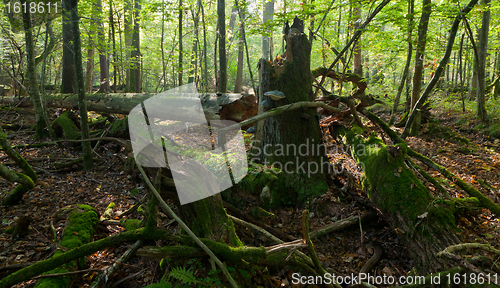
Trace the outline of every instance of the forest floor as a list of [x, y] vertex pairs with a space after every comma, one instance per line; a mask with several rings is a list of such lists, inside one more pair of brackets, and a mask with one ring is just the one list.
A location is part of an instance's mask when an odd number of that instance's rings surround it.
[[[67, 144], [60, 149], [56, 145], [37, 148], [18, 148], [19, 153], [36, 169], [39, 179], [37, 186], [25, 194], [21, 203], [12, 207], [1, 207], [0, 244], [0, 279], [26, 265], [50, 257], [57, 247], [51, 228], [52, 215], [61, 208], [73, 204], [87, 204], [96, 208], [101, 215], [112, 201], [116, 205], [111, 214], [111, 219], [118, 219], [120, 215], [147, 194], [145, 187], [137, 178], [124, 172], [123, 166], [128, 155], [112, 143], [104, 143], [96, 152], [95, 157], [98, 161], [92, 171], [82, 172], [78, 166], [58, 170], [53, 164], [82, 156], [77, 146]], [[457, 125], [457, 121], [465, 116], [455, 111], [433, 111], [433, 121], [425, 125], [421, 136], [407, 138], [409, 146], [444, 166], [498, 203], [500, 195], [500, 141], [478, 133], [474, 129], [479, 122], [473, 119]], [[324, 236], [314, 241], [314, 246], [324, 267], [341, 274], [357, 273], [373, 253], [372, 241], [377, 240], [385, 253], [370, 274], [399, 276], [406, 275], [413, 265], [406, 249], [392, 229], [377, 216], [369, 221]], [[359, 177], [363, 174], [354, 164], [351, 158], [333, 145], [329, 155], [334, 163], [341, 163], [347, 172], [344, 176], [335, 180], [336, 186], [310, 204], [311, 218], [311, 231], [333, 222], [360, 214], [366, 208], [355, 199], [359, 196], [367, 197], [361, 188]], [[160, 280], [163, 274], [158, 265], [159, 260], [134, 256], [108, 281], [118, 287], [142, 287]], [[473, 215], [467, 215], [455, 220], [468, 242], [489, 243], [499, 250], [500, 234], [500, 221], [485, 209]], [[256, 286], [269, 287], [303, 287], [291, 284], [293, 270], [283, 266], [281, 271], [271, 271], [257, 266], [253, 272], [247, 275]], [[298, 239], [302, 237], [300, 223], [302, 209], [285, 208], [275, 211], [274, 219], [262, 219], [269, 225]], [[168, 262], [169, 269], [178, 266], [192, 269], [196, 278], [208, 287], [222, 287], [215, 274], [210, 273], [210, 264], [207, 258]], [[87, 259], [86, 268], [102, 269], [111, 264], [126, 251], [131, 243], [92, 254]], [[13, 123], [34, 124], [33, 111], [28, 109], [2, 109], [0, 113], [0, 123]], [[36, 143], [33, 130], [22, 129], [15, 131], [6, 131], [10, 145]], [[5, 232], [22, 216], [27, 216], [32, 220], [26, 235], [15, 239]], [[247, 246], [272, 245], [267, 240], [255, 235], [247, 229], [237, 226], [237, 233]], [[72, 287], [88, 287], [98, 274], [97, 270], [79, 274], [74, 278]], [[436, 172], [428, 170], [429, 174], [439, 179], [452, 197], [467, 197], [461, 190]], [[95, 240], [120, 232], [125, 229], [118, 225], [100, 225]], [[178, 233], [180, 228], [161, 212], [159, 225]], [[0, 179], [1, 193], [12, 190], [16, 185]], [[11, 169], [17, 169], [15, 164], [1, 151], [0, 160]], [[52, 223], [59, 238], [64, 228], [64, 221]], [[14, 287], [33, 287], [38, 280], [34, 279], [17, 285]], [[128, 218], [143, 219], [142, 215], [136, 212]], [[430, 184], [423, 181], [432, 194], [436, 189]], [[341, 190], [343, 184], [348, 185], [349, 191]], [[219, 273], [218, 278], [225, 282], [223, 275]], [[158, 241], [147, 245], [161, 245]], [[377, 132], [381, 129], [368, 126]], [[492, 187], [487, 187], [483, 180]]]

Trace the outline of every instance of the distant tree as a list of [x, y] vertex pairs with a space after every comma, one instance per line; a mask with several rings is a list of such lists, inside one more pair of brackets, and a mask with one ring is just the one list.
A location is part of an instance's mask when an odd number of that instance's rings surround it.
[[218, 20], [217, 29], [219, 45], [219, 58], [220, 74], [218, 86], [218, 91], [223, 93], [227, 93], [227, 72], [226, 45], [226, 38], [225, 15], [225, 0], [217, 0], [217, 10]]
[[70, 0], [62, 0], [62, 31], [63, 43], [62, 70], [62, 74], [61, 93], [76, 93], [76, 80], [74, 63], [73, 54], [73, 45], [72, 43], [73, 39], [72, 28], [70, 20], [70, 13], [68, 9]]
[[[81, 136], [82, 139], [89, 139], [89, 130], [87, 108], [86, 97], [85, 93], [83, 67], [82, 62], [81, 41], [80, 36], [79, 21], [77, 0], [69, 0], [68, 10], [70, 11], [72, 25], [74, 48], [74, 59], [77, 83], [78, 103], [80, 116]], [[93, 166], [92, 151], [90, 142], [82, 142], [84, 170], [90, 170]]]
[[95, 19], [95, 23], [97, 27], [97, 32], [98, 38], [97, 47], [99, 54], [100, 78], [100, 84], [99, 93], [105, 93], [110, 91], [109, 78], [108, 64], [106, 46], [106, 41], [104, 33], [104, 27], [100, 18], [102, 15], [102, 5], [101, 0], [97, 0], [93, 3], [95, 10], [94, 8], [95, 13], [94, 15]]
[[[362, 56], [361, 46], [360, 41], [360, 36], [355, 42], [353, 48], [353, 67], [354, 73], [360, 76], [361, 77], [363, 77]], [[361, 4], [359, 1], [355, 0], [351, 2], [351, 5], [353, 5], [353, 12], [352, 21], [354, 21], [354, 30], [357, 30], [358, 28], [361, 24], [362, 19], [361, 18]]]
[[[420, 93], [421, 89], [423, 72], [423, 63], [425, 55], [425, 50], [427, 41], [427, 33], [430, 16], [432, 11], [431, 0], [423, 0], [422, 5], [422, 13], [418, 27], [418, 37], [416, 50], [415, 57], [415, 63], [413, 79], [413, 87], [411, 101], [411, 110], [415, 109], [415, 105], [420, 97]], [[411, 128], [410, 133], [414, 135], [419, 133], [421, 125], [421, 117], [417, 110], [416, 118]]]
[[409, 69], [411, 62], [411, 60], [413, 49], [411, 38], [413, 30], [413, 25], [414, 19], [413, 15], [414, 11], [414, 0], [408, 0], [408, 26], [407, 43], [408, 41], [407, 57], [401, 80], [397, 92], [394, 102], [389, 123], [391, 125], [394, 123], [396, 110], [399, 105], [400, 99], [401, 94], [405, 86], [405, 82], [407, 81], [409, 74]]
[[477, 115], [481, 118], [482, 122], [487, 120], [487, 113], [485, 107], [485, 99], [486, 87], [485, 83], [486, 73], [486, 60], [488, 44], [488, 39], [490, 20], [490, 0], [482, 0], [481, 2], [482, 6], [484, 6], [482, 14], [482, 26], [480, 30], [479, 38], [477, 66], [477, 80], [478, 82], [476, 94], [477, 96]]
[[182, 33], [183, 29], [183, 7], [182, 0], [179, 0], [178, 22], [179, 40], [179, 48], [178, 69], [178, 86], [182, 86], [183, 84], [183, 37]]

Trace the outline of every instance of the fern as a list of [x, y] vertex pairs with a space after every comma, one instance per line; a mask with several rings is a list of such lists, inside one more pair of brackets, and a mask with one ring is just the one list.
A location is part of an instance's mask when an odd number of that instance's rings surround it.
[[184, 283], [189, 284], [197, 284], [198, 282], [194, 274], [191, 270], [187, 270], [183, 267], [175, 267], [177, 268], [173, 268], [169, 274], [169, 277], [172, 277], [181, 281]]

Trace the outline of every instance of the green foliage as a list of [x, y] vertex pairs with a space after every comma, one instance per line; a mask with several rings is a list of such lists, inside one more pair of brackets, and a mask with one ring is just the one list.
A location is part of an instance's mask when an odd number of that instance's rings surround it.
[[500, 123], [495, 123], [491, 125], [490, 125], [487, 130], [490, 137], [499, 138], [500, 138]]
[[194, 275], [194, 273], [190, 270], [192, 269], [187, 270], [183, 267], [175, 267], [177, 268], [173, 268], [169, 274], [169, 276], [178, 280], [186, 284], [196, 284], [199, 282]]

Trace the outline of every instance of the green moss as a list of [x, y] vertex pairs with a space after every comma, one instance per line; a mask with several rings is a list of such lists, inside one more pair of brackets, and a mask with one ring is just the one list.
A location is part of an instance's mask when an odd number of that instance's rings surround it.
[[468, 125], [469, 124], [469, 120], [468, 120], [465, 118], [460, 118], [459, 120], [455, 122], [455, 125], [460, 126]]
[[98, 220], [98, 215], [96, 210], [90, 206], [82, 204], [77, 205], [78, 209], [74, 209], [69, 217], [68, 221], [68, 225], [64, 231], [61, 243], [62, 247], [70, 248], [74, 248], [79, 246], [85, 243], [91, 242], [95, 231]]
[[51, 125], [52, 127], [58, 136], [61, 137], [63, 132], [67, 139], [76, 140], [80, 138], [80, 134], [79, 130], [76, 125], [68, 116], [72, 113], [69, 111], [64, 111]]
[[266, 217], [273, 218], [276, 216], [272, 213], [267, 211], [262, 208], [257, 206], [250, 209], [249, 214], [256, 219], [260, 219], [259, 220]]
[[483, 123], [481, 123], [477, 125], [474, 127], [475, 132], [476, 131], [482, 130], [487, 128], [487, 125]]
[[7, 227], [4, 232], [4, 233], [8, 234], [12, 234], [14, 232], [15, 228], [16, 227]]
[[128, 219], [122, 218], [120, 221], [120, 222], [126, 230], [126, 231], [130, 231], [135, 230], [141, 227], [142, 221], [137, 219]]
[[500, 138], [500, 123], [495, 123], [488, 127], [488, 134], [490, 137], [499, 138]]
[[128, 119], [127, 117], [124, 118], [114, 122], [110, 130], [110, 134], [112, 137], [123, 138], [130, 138], [129, 134]]
[[[67, 275], [69, 276], [51, 277], [47, 278], [43, 278], [39, 281], [35, 287], [38, 288], [63, 288], [68, 287], [71, 281], [71, 276]], [[75, 261], [70, 262], [43, 274], [43, 275], [50, 274], [54, 274], [65, 273], [70, 272], [70, 268], [75, 266]]]

